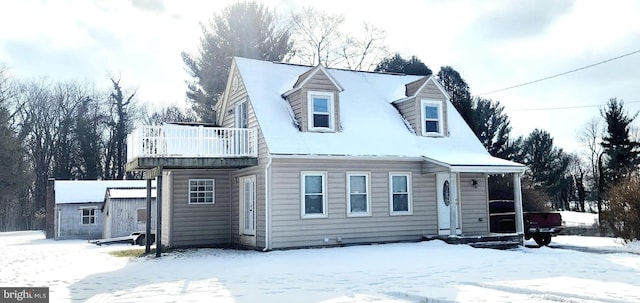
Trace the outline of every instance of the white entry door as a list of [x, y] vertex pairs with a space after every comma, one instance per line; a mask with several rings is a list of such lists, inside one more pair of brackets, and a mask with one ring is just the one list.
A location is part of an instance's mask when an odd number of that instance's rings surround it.
[[251, 243], [245, 243], [255, 245], [256, 223], [256, 176], [249, 176], [240, 178], [240, 228], [240, 234], [246, 236], [251, 236], [251, 239], [244, 239]]
[[[436, 190], [438, 216], [438, 234], [440, 235], [461, 234], [459, 220], [460, 222], [457, 183], [457, 175], [454, 173], [440, 173], [436, 175]], [[456, 225], [455, 233], [451, 233], [451, 226]]]

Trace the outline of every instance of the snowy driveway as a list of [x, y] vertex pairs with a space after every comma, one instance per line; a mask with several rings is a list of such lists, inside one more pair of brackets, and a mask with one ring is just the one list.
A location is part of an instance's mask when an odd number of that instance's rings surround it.
[[308, 249], [267, 252], [205, 249], [171, 252], [160, 259], [148, 258], [133, 259], [113, 257], [107, 252], [139, 247], [124, 245], [98, 247], [82, 241], [48, 241], [38, 232], [0, 233], [0, 286], [49, 286], [51, 291], [51, 302], [559, 302], [640, 302], [640, 255], [622, 252], [626, 250], [638, 251], [636, 246], [624, 246], [609, 238], [558, 237], [558, 244], [605, 248], [621, 252], [606, 255], [551, 248], [530, 249], [524, 248], [508, 251], [477, 249], [462, 245], [448, 245], [438, 241], [402, 244], [393, 244], [321, 249]]

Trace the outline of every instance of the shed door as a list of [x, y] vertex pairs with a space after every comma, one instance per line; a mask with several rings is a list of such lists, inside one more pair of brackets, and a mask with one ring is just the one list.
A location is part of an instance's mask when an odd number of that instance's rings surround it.
[[240, 177], [240, 206], [241, 204], [240, 221], [241, 224], [240, 229], [241, 235], [255, 236], [256, 230], [256, 176]]
[[448, 235], [452, 234], [450, 228], [451, 230], [452, 221], [455, 221], [456, 229], [455, 234], [460, 234], [461, 232], [459, 222], [459, 205], [458, 201], [457, 178], [457, 174], [441, 173], [436, 175], [436, 191], [438, 215], [438, 235]]

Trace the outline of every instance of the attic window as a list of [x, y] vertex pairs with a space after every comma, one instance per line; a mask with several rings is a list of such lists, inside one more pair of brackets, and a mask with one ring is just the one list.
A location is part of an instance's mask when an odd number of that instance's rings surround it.
[[311, 131], [334, 131], [334, 121], [333, 98], [333, 93], [309, 91], [308, 94], [308, 129]]
[[422, 132], [423, 136], [441, 136], [443, 133], [443, 117], [442, 102], [435, 100], [421, 100]]

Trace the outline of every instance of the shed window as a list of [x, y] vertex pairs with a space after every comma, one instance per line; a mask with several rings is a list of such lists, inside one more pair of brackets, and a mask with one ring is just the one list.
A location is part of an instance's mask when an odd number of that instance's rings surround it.
[[302, 172], [301, 188], [302, 196], [301, 214], [303, 218], [311, 218], [326, 217], [327, 192], [326, 187], [326, 172]]
[[81, 224], [86, 225], [92, 225], [96, 223], [96, 217], [95, 208], [84, 208], [86, 209], [81, 209]]
[[137, 210], [137, 222], [140, 223], [146, 223], [147, 217], [146, 208], [140, 208], [138, 209]]
[[390, 214], [395, 215], [412, 214], [411, 184], [411, 173], [390, 173]]
[[422, 132], [424, 136], [443, 135], [443, 120], [442, 101], [433, 100], [435, 101], [427, 100], [421, 100], [421, 114], [423, 123], [422, 128]]
[[308, 128], [312, 131], [334, 131], [334, 120], [333, 97], [333, 93], [321, 92], [308, 92], [308, 108], [309, 112], [308, 121], [309, 119]]
[[189, 179], [189, 204], [214, 204], [215, 202], [214, 196], [215, 190], [215, 179]]

